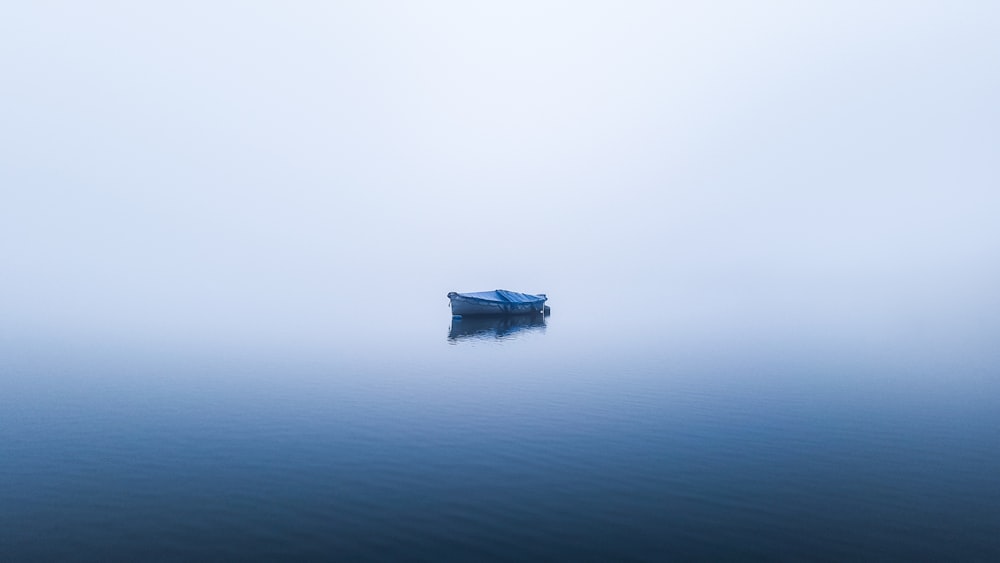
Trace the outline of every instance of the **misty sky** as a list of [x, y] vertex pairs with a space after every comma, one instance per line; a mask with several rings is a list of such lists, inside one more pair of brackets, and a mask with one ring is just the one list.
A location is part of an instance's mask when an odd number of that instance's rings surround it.
[[240, 318], [250, 308], [263, 318], [337, 314], [336, 294], [365, 295], [392, 289], [404, 300], [444, 299], [444, 292], [504, 288], [550, 294], [657, 289], [693, 299], [789, 298], [801, 304], [829, 295], [835, 308], [861, 303], [987, 303], [995, 307], [1000, 271], [1000, 5], [994, 2], [513, 2], [17, 2], [5, 7], [0, 25], [0, 322], [7, 331], [179, 330], [193, 319]]

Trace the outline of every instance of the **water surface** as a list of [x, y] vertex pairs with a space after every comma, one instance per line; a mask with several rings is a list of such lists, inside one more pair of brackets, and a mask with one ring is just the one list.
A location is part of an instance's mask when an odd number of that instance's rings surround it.
[[869, 316], [812, 318], [772, 304], [750, 312], [707, 305], [629, 307], [587, 299], [584, 292], [551, 293], [552, 316], [528, 321], [452, 321], [442, 292], [373, 310], [367, 305], [330, 317], [329, 331], [291, 326], [239, 333], [228, 341], [43, 334], [12, 330], [5, 335], [0, 377], [0, 560], [109, 559], [272, 559], [338, 557], [349, 559], [705, 559], [925, 559], [991, 560], [1000, 557], [1000, 417], [997, 355], [989, 322], [965, 317], [887, 326]]

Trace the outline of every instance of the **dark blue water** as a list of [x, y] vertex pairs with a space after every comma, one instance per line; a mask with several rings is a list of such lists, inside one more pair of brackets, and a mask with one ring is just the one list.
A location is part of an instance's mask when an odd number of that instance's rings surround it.
[[631, 306], [550, 292], [553, 315], [527, 323], [451, 323], [443, 292], [378, 305], [354, 304], [350, 314], [331, 309], [328, 322], [296, 326], [293, 315], [222, 335], [158, 336], [155, 330], [101, 334], [10, 329], [3, 334], [0, 389], [0, 560], [272, 560], [338, 558], [347, 560], [546, 559], [596, 560], [727, 559], [798, 560], [1000, 560], [1000, 360], [995, 319], [987, 312], [937, 313], [901, 318], [848, 309], [817, 316], [778, 304], [761, 304], [752, 311], [723, 306]]

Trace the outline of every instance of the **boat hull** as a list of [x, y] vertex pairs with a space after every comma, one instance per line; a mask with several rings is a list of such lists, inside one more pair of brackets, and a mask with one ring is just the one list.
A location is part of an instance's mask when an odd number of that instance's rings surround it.
[[506, 302], [469, 297], [457, 294], [449, 294], [453, 315], [468, 316], [498, 316], [532, 314], [541, 314], [544, 310], [545, 298], [540, 298], [536, 301], [520, 302]]

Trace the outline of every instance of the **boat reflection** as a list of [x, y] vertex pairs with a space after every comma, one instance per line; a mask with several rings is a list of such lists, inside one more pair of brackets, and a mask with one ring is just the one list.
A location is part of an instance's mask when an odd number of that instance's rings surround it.
[[544, 332], [546, 324], [543, 314], [533, 314], [531, 315], [501, 316], [491, 317], [477, 316], [457, 318], [453, 318], [449, 332], [448, 340], [453, 343], [460, 341], [473, 340], [507, 339], [527, 332]]

